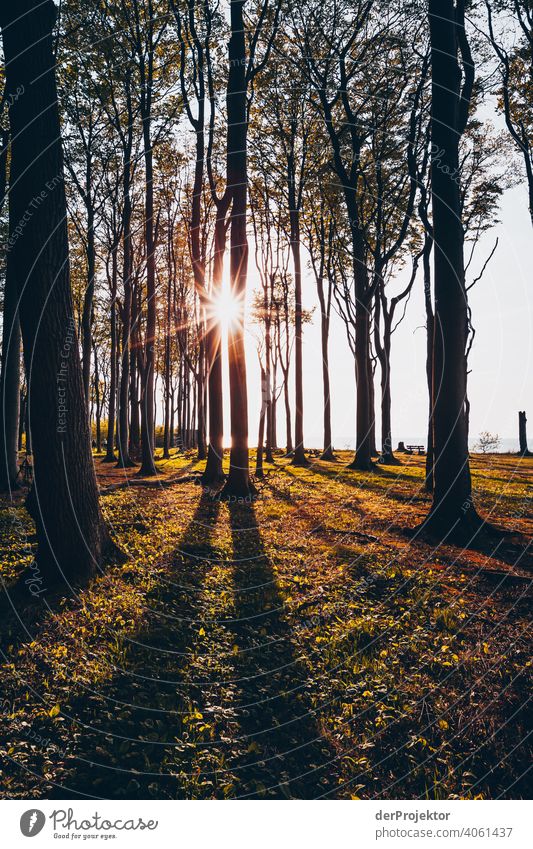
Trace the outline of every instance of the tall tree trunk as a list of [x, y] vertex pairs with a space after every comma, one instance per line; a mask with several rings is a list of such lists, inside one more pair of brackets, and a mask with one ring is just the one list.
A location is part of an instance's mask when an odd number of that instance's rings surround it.
[[170, 424], [169, 445], [169, 449], [176, 447], [175, 446], [175, 408], [174, 401], [175, 393], [173, 389], [171, 389], [170, 396]]
[[100, 381], [98, 357], [96, 345], [93, 339], [94, 379], [95, 405], [95, 425], [96, 451], [99, 455], [102, 449], [101, 430], [101, 398], [99, 381]]
[[335, 459], [332, 444], [331, 407], [331, 398], [329, 364], [329, 328], [330, 320], [324, 290], [323, 279], [320, 273], [316, 279], [321, 315], [321, 342], [322, 364], [323, 394], [323, 451], [321, 455], [321, 459], [331, 461]]
[[122, 215], [123, 243], [123, 264], [122, 277], [124, 294], [121, 315], [122, 323], [121, 346], [121, 368], [119, 393], [118, 428], [118, 467], [125, 468], [134, 466], [129, 453], [129, 404], [130, 382], [130, 341], [132, 310], [132, 241], [131, 224], [132, 212], [131, 189], [131, 161], [133, 142], [133, 117], [131, 105], [131, 95], [128, 87], [127, 94], [129, 123], [123, 153], [123, 211]]
[[230, 233], [230, 277], [232, 294], [239, 305], [239, 315], [228, 331], [228, 350], [230, 389], [231, 437], [230, 467], [227, 481], [223, 491], [223, 497], [249, 499], [253, 497], [255, 489], [251, 483], [249, 474], [247, 382], [244, 337], [244, 303], [247, 281], [248, 249], [246, 219], [247, 207], [247, 101], [245, 29], [243, 12], [244, 0], [230, 0], [231, 34], [229, 48], [229, 69], [227, 93], [227, 183], [232, 199]]
[[28, 384], [29, 414], [33, 439], [34, 479], [27, 505], [37, 527], [38, 561], [43, 574], [35, 576], [29, 590], [36, 595], [45, 591], [47, 583], [60, 575], [70, 583], [93, 573], [113, 547], [100, 510], [97, 482], [91, 453], [90, 436], [70, 286], [66, 202], [52, 32], [56, 15], [53, 0], [38, 3], [22, 0], [16, 5], [3, 6], [0, 12], [8, 91], [24, 91], [10, 108], [12, 148], [10, 201], [14, 220], [23, 228], [12, 246], [12, 259], [20, 297], [20, 319]]
[[426, 469], [425, 490], [433, 493], [434, 483], [433, 479], [434, 457], [433, 426], [433, 352], [435, 329], [435, 320], [431, 294], [431, 277], [430, 256], [432, 248], [432, 238], [426, 234], [423, 257], [425, 306], [426, 316], [426, 375], [428, 390], [429, 407], [428, 414], [428, 428], [426, 462]]
[[[10, 491], [17, 486], [18, 464], [20, 386], [20, 357], [21, 335], [18, 311], [18, 294], [13, 251], [8, 251], [4, 296], [2, 339], [2, 361], [0, 377], [0, 491]], [[12, 235], [19, 221], [13, 220], [10, 202], [10, 231]]]
[[141, 293], [136, 283], [132, 293], [132, 316], [130, 350], [130, 384], [129, 395], [130, 399], [129, 410], [130, 423], [129, 432], [129, 446], [130, 456], [138, 460], [141, 452], [141, 433], [139, 391], [139, 376], [142, 371], [142, 359], [140, 323], [141, 319], [140, 310], [140, 299]]
[[453, 0], [429, 0], [432, 71], [432, 189], [434, 245], [435, 324], [433, 354], [434, 489], [432, 509], [423, 526], [441, 536], [469, 533], [481, 523], [472, 502], [465, 408], [467, 389], [466, 349], [468, 322], [464, 267], [464, 237], [461, 216], [460, 188], [456, 176], [459, 172], [459, 141], [464, 126], [460, 126], [461, 92], [461, 72], [458, 61], [458, 39], [457, 12]]
[[82, 315], [82, 365], [84, 393], [87, 409], [89, 409], [90, 395], [92, 340], [92, 331], [94, 318], [93, 309], [96, 267], [95, 223], [92, 203], [91, 166], [89, 162], [87, 169], [86, 199], [87, 221], [87, 267], [88, 271], [86, 288], [84, 296]]
[[204, 398], [205, 364], [206, 349], [205, 342], [205, 321], [202, 319], [199, 347], [199, 358], [196, 379], [197, 405], [197, 436], [198, 460], [202, 462], [207, 456]]
[[303, 425], [303, 367], [302, 310], [302, 282], [299, 210], [291, 206], [290, 213], [291, 225], [290, 244], [293, 257], [295, 284], [295, 437], [294, 456], [292, 461], [293, 465], [302, 466], [308, 465], [308, 461], [305, 455]]
[[157, 474], [154, 459], [154, 395], [155, 349], [157, 314], [155, 275], [154, 201], [153, 168], [153, 155], [151, 139], [151, 118], [149, 110], [143, 116], [144, 153], [145, 167], [145, 225], [147, 301], [145, 340], [141, 390], [141, 465], [140, 474], [148, 476]]
[[256, 467], [255, 471], [256, 477], [261, 478], [264, 476], [263, 461], [263, 451], [265, 427], [265, 422], [267, 411], [267, 398], [268, 394], [267, 379], [265, 369], [261, 365], [261, 405], [259, 422], [258, 439], [256, 461]]
[[530, 452], [529, 453], [527, 438], [527, 424], [526, 411], [522, 411], [518, 413], [519, 417], [519, 453], [524, 456], [528, 456]]
[[[215, 486], [224, 479], [223, 466], [223, 386], [222, 363], [222, 344], [220, 324], [215, 310], [208, 310], [206, 334], [206, 353], [208, 373], [208, 397], [209, 443], [206, 467], [202, 476], [202, 484], [206, 486]], [[223, 210], [217, 210], [217, 218], [215, 222], [212, 297], [215, 302], [221, 289], [225, 246], [226, 246], [226, 224], [224, 218]]]
[[353, 461], [349, 467], [357, 470], [368, 471], [373, 468], [371, 439], [372, 423], [371, 395], [369, 374], [370, 370], [370, 324], [368, 300], [367, 294], [360, 289], [356, 304], [355, 359], [356, 381], [356, 453]]
[[269, 419], [269, 423], [271, 430], [270, 444], [273, 451], [278, 450], [277, 437], [277, 368], [274, 367], [272, 382], [271, 405], [271, 413]]
[[106, 455], [103, 462], [110, 463], [115, 461], [114, 444], [116, 409], [117, 381], [117, 333], [116, 310], [116, 301], [118, 274], [117, 251], [114, 246], [112, 251], [111, 292], [110, 321], [110, 341], [111, 345], [110, 360], [110, 383], [108, 413], [107, 438]]
[[22, 452], [24, 446], [23, 441], [25, 427], [26, 409], [26, 396], [22, 388], [19, 394], [19, 414], [18, 437], [18, 453]]
[[172, 289], [169, 281], [167, 287], [166, 321], [165, 326], [165, 344], [164, 367], [164, 434], [163, 455], [164, 459], [169, 459], [170, 455], [170, 433], [171, 381], [171, 323]]
[[375, 397], [374, 372], [374, 363], [369, 350], [368, 363], [368, 381], [369, 403], [369, 418], [370, 416], [369, 429], [370, 455], [373, 457], [378, 455], [376, 439]]
[[[400, 462], [394, 457], [391, 428], [391, 397], [390, 380], [392, 317], [383, 304], [382, 309], [382, 296], [379, 289], [376, 293], [374, 316], [374, 338], [376, 354], [380, 364], [381, 382], [381, 452], [379, 458], [379, 463], [385, 465], [394, 465]], [[383, 343], [380, 338], [382, 317], [383, 319]]]
[[[18, 466], [18, 455], [21, 431], [20, 410], [20, 357], [21, 335], [18, 314], [18, 294], [12, 259], [8, 248], [7, 255], [4, 295], [2, 341], [2, 352], [0, 376], [0, 490], [9, 491], [17, 486]], [[9, 130], [1, 130], [0, 166], [0, 209], [3, 209], [7, 197], [9, 146]], [[10, 236], [18, 225], [19, 221], [13, 221], [10, 214], [9, 222]]]
[[384, 355], [382, 363], [381, 376], [381, 446], [380, 463], [387, 465], [399, 464], [393, 452], [391, 421], [391, 406], [392, 402], [391, 397], [390, 374], [391, 361], [390, 350], [391, 345], [390, 332], [390, 328], [385, 327], [383, 351]]
[[356, 292], [355, 339], [356, 401], [356, 451], [354, 459], [349, 467], [357, 470], [368, 471], [373, 468], [372, 455], [372, 433], [373, 411], [371, 404], [370, 324], [371, 301], [362, 234], [360, 230], [357, 203], [353, 190], [346, 189], [347, 208], [350, 216], [352, 241], [353, 265]]
[[288, 370], [285, 376], [283, 388], [284, 390], [285, 417], [286, 421], [286, 452], [287, 456], [291, 456], [293, 451], [292, 436], [292, 429], [291, 414], [290, 399], [288, 377]]
[[271, 384], [272, 380], [271, 373], [272, 349], [271, 330], [270, 304], [266, 303], [265, 308], [265, 388], [266, 395], [265, 398], [265, 427], [266, 431], [265, 460], [269, 463], [274, 463], [274, 458], [272, 452], [272, 389]]

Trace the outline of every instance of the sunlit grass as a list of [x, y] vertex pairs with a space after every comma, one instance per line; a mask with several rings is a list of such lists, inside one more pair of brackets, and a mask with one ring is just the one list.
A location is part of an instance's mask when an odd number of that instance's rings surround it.
[[[16, 763], [2, 777], [5, 795], [46, 795], [53, 783], [93, 787], [95, 795], [129, 797], [147, 795], [197, 798], [276, 795], [280, 776], [308, 772], [320, 790], [333, 796], [459, 798], [496, 795], [517, 779], [526, 750], [487, 776], [486, 763], [497, 764], [521, 733], [529, 656], [524, 638], [527, 619], [521, 596], [527, 585], [521, 569], [477, 553], [410, 543], [401, 528], [414, 526], [427, 511], [431, 499], [424, 491], [423, 458], [411, 457], [389, 471], [360, 475], [345, 469], [348, 453], [336, 463], [315, 462], [307, 469], [294, 468], [281, 454], [268, 466], [253, 509], [206, 501], [190, 476], [202, 469], [194, 452], [173, 452], [166, 462], [158, 448], [158, 465], [162, 479], [186, 475], [187, 482], [164, 487], [129, 486], [122, 472], [97, 463], [102, 485], [125, 484], [102, 495], [104, 515], [130, 561], [109, 568], [75, 599], [53, 600], [50, 614], [23, 613], [29, 637], [12, 616], [3, 622], [3, 677], [9, 713], [1, 718], [0, 750]], [[473, 460], [473, 480], [479, 509], [526, 533], [531, 531], [531, 512], [519, 507], [529, 499], [533, 461], [500, 456]], [[4, 510], [0, 515], [4, 581], [12, 581], [29, 562]], [[255, 709], [242, 713], [241, 704], [259, 699], [258, 722], [275, 729], [293, 716], [286, 730], [250, 736]], [[488, 570], [514, 572], [517, 582], [501, 590], [485, 576]], [[299, 750], [310, 733], [299, 716], [318, 733], [321, 743]], [[16, 510], [31, 541], [31, 525], [21, 505]], [[306, 792], [297, 781], [286, 785], [287, 796]], [[274, 747], [294, 753], [273, 758]], [[89, 769], [87, 759], [106, 765]], [[519, 710], [510, 727], [505, 718]], [[124, 736], [145, 742], [125, 744]]]

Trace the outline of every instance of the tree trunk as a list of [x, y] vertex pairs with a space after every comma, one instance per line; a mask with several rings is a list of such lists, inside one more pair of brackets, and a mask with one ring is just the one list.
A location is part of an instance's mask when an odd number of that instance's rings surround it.
[[[370, 319], [370, 311], [367, 302], [367, 297], [360, 287], [356, 305], [356, 328], [355, 351], [356, 386], [356, 453], [350, 468], [367, 472], [373, 468], [372, 456], [371, 433], [372, 417], [369, 373]], [[358, 268], [357, 273], [361, 273]]]
[[524, 456], [528, 456], [529, 454], [527, 439], [527, 423], [526, 412], [519, 412], [519, 453]]
[[130, 349], [130, 361], [129, 370], [130, 374], [129, 397], [129, 417], [130, 421], [129, 430], [129, 448], [130, 456], [136, 460], [140, 459], [141, 443], [141, 433], [139, 391], [139, 375], [142, 370], [142, 358], [140, 332], [140, 293], [136, 284], [132, 289], [132, 315]]
[[123, 243], [123, 267], [122, 276], [124, 293], [121, 314], [122, 323], [121, 346], [121, 368], [119, 393], [118, 428], [118, 468], [125, 468], [135, 466], [129, 455], [129, 404], [130, 382], [130, 340], [132, 309], [132, 244], [131, 223], [132, 213], [131, 190], [131, 161], [133, 141], [133, 119], [131, 107], [131, 97], [128, 89], [129, 119], [128, 133], [123, 152], [123, 211], [122, 215]]
[[374, 373], [374, 366], [369, 349], [368, 364], [368, 381], [369, 403], [369, 430], [370, 452], [371, 457], [378, 456], [376, 440], [375, 398]]
[[[208, 373], [208, 398], [209, 442], [206, 466], [201, 481], [206, 487], [215, 486], [224, 480], [223, 465], [223, 386], [222, 363], [222, 344], [220, 326], [216, 310], [208, 310], [206, 336], [206, 353]], [[215, 225], [212, 292], [211, 296], [215, 303], [222, 285], [223, 264], [226, 241], [226, 224], [224, 218], [224, 210], [218, 209]]]
[[265, 416], [266, 441], [265, 448], [265, 459], [267, 463], [274, 464], [274, 458], [272, 452], [272, 385], [271, 365], [272, 359], [272, 347], [271, 326], [270, 305], [266, 296], [265, 301], [265, 388], [266, 393], [265, 402], [266, 403]]
[[[21, 335], [17, 304], [18, 300], [17, 281], [15, 275], [15, 267], [12, 250], [7, 253], [7, 263], [4, 296], [2, 339], [2, 364], [0, 378], [0, 491], [10, 491], [17, 486], [19, 429], [20, 389], [20, 357]], [[10, 230], [12, 239], [19, 221], [12, 219], [10, 202]]]
[[91, 357], [93, 348], [92, 341], [92, 330], [94, 317], [93, 312], [93, 306], [95, 282], [96, 256], [94, 211], [92, 205], [91, 166], [89, 162], [87, 170], [86, 199], [87, 221], [87, 259], [88, 267], [87, 285], [84, 296], [82, 315], [82, 365], [84, 393], [87, 409], [89, 409], [90, 399]]
[[423, 526], [441, 536], [454, 535], [479, 526], [480, 521], [473, 506], [468, 451], [465, 406], [467, 391], [466, 347], [468, 322], [464, 267], [464, 238], [461, 217], [460, 187], [458, 183], [460, 126], [459, 119], [461, 74], [458, 61], [458, 38], [455, 7], [452, 0], [429, 0], [432, 70], [432, 184], [434, 247], [435, 319], [433, 354], [434, 491], [432, 508]]
[[196, 379], [197, 405], [197, 435], [198, 461], [203, 461], [207, 457], [206, 434], [205, 420], [204, 397], [205, 365], [205, 353], [206, 349], [205, 342], [205, 321], [202, 320], [199, 347], [199, 357], [197, 374]]
[[305, 455], [303, 425], [303, 360], [302, 327], [302, 282], [299, 217], [299, 211], [291, 205], [290, 213], [291, 227], [290, 245], [293, 257], [295, 284], [295, 444], [292, 464], [298, 466], [308, 466], [308, 461]]
[[[392, 314], [386, 307], [382, 294], [378, 289], [375, 300], [374, 321], [374, 338], [376, 354], [380, 364], [381, 380], [381, 452], [379, 456], [379, 463], [383, 465], [396, 465], [400, 462], [394, 457], [391, 427], [391, 400], [390, 377], [392, 324]], [[383, 318], [383, 343], [380, 337], [382, 316]], [[381, 271], [378, 272], [381, 280]]]
[[292, 428], [291, 415], [290, 400], [288, 378], [288, 371], [285, 376], [283, 388], [284, 392], [285, 415], [286, 421], [286, 452], [287, 456], [291, 456], [293, 452], [292, 437]]
[[248, 249], [246, 219], [247, 205], [247, 98], [245, 29], [243, 13], [244, 0], [232, 0], [230, 5], [231, 23], [231, 34], [229, 46], [229, 69], [227, 93], [227, 185], [232, 197], [230, 233], [230, 275], [232, 294], [239, 305], [239, 315], [228, 331], [228, 351], [230, 386], [231, 434], [230, 470], [222, 495], [226, 497], [250, 500], [255, 492], [249, 474], [247, 381], [244, 336], [244, 303], [247, 281]]
[[278, 450], [277, 435], [277, 371], [275, 367], [274, 370], [272, 383], [271, 406], [271, 414], [269, 420], [271, 431], [270, 444], [273, 452], [274, 451]]
[[68, 582], [80, 580], [93, 573], [113, 547], [100, 510], [98, 491], [91, 450], [89, 428], [70, 287], [66, 202], [52, 32], [57, 14], [52, 0], [36, 4], [30, 0], [21, 0], [16, 6], [2, 7], [1, 20], [8, 92], [21, 88], [23, 93], [10, 108], [12, 148], [10, 199], [14, 221], [20, 221], [18, 235], [12, 246], [14, 272], [20, 296], [20, 319], [28, 384], [28, 407], [33, 439], [34, 479], [27, 506], [37, 526], [38, 561], [42, 574], [34, 574], [29, 589], [36, 596], [46, 591], [46, 584], [61, 576]]
[[22, 388], [19, 394], [19, 414], [18, 437], [18, 453], [22, 452], [24, 445], [23, 438], [25, 430], [26, 406], [26, 396]]
[[321, 455], [321, 459], [331, 461], [335, 460], [332, 444], [331, 407], [331, 398], [329, 364], [329, 326], [330, 322], [324, 292], [323, 280], [321, 275], [319, 274], [316, 281], [321, 313], [321, 341], [322, 363], [323, 393], [323, 451]]
[[383, 355], [380, 359], [381, 371], [381, 451], [379, 462], [384, 465], [397, 465], [399, 461], [394, 457], [391, 427], [391, 399], [390, 376], [390, 348], [391, 344], [390, 333], [390, 326], [386, 324], [384, 330], [383, 351]]
[[355, 322], [355, 361], [356, 383], [356, 451], [354, 459], [349, 468], [365, 471], [373, 470], [374, 466], [372, 459], [372, 432], [373, 410], [371, 403], [371, 382], [370, 343], [370, 327], [371, 297], [365, 258], [363, 237], [359, 225], [359, 217], [356, 197], [353, 188], [345, 187], [346, 204], [351, 224], [352, 256], [356, 295]]
[[101, 399], [99, 382], [100, 378], [99, 371], [98, 357], [96, 345], [93, 339], [94, 377], [95, 403], [95, 421], [96, 451], [99, 455], [102, 449], [101, 430]]
[[434, 484], [433, 478], [434, 456], [433, 431], [433, 346], [435, 330], [434, 312], [431, 297], [431, 277], [430, 256], [432, 248], [432, 237], [426, 234], [423, 257], [424, 279], [424, 293], [425, 299], [427, 344], [426, 345], [426, 375], [428, 390], [429, 407], [428, 414], [428, 427], [425, 488], [427, 492], [433, 492]]
[[103, 462], [110, 463], [115, 461], [114, 445], [116, 410], [117, 378], [117, 337], [116, 314], [116, 299], [118, 272], [117, 261], [117, 251], [115, 246], [112, 252], [112, 276], [110, 318], [110, 340], [111, 344], [110, 363], [110, 383], [108, 413], [107, 440], [106, 455]]
[[260, 412], [257, 451], [256, 460], [256, 469], [255, 471], [256, 477], [260, 478], [264, 477], [263, 460], [263, 450], [265, 427], [265, 422], [267, 410], [267, 395], [268, 391], [267, 386], [267, 381], [265, 369], [261, 366], [261, 399], [262, 399]]
[[151, 117], [149, 110], [143, 114], [144, 151], [145, 169], [145, 225], [147, 300], [146, 323], [144, 354], [144, 367], [142, 372], [141, 395], [141, 466], [139, 474], [149, 476], [157, 474], [154, 459], [154, 392], [155, 346], [157, 315], [155, 272], [154, 204], [153, 165], [153, 154], [151, 140]]

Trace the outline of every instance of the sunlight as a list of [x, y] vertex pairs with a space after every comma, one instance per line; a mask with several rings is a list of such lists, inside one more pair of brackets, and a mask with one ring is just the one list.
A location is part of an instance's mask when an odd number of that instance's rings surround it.
[[242, 298], [235, 296], [231, 290], [230, 283], [225, 274], [221, 289], [217, 296], [212, 299], [210, 312], [212, 319], [220, 324], [224, 336], [230, 329], [235, 329], [242, 320]]

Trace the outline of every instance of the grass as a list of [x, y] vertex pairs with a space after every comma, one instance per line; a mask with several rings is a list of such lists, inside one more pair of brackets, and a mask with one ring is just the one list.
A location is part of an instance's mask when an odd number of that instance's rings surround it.
[[335, 464], [315, 460], [309, 469], [294, 468], [280, 455], [259, 484], [260, 497], [253, 505], [213, 502], [190, 478], [200, 468], [192, 453], [159, 462], [162, 482], [183, 473], [187, 481], [160, 486], [127, 485], [135, 472], [111, 469], [96, 458], [106, 518], [129, 560], [104, 572], [74, 598], [45, 592], [37, 603], [9, 605], [9, 588], [32, 562], [33, 529], [21, 503], [1, 506], [0, 547], [5, 594], [0, 629], [3, 695], [0, 720], [1, 794], [3, 798], [241, 798], [518, 798], [530, 795], [531, 647], [528, 637], [532, 558], [527, 544], [533, 527], [531, 504], [533, 460], [500, 455], [472, 458], [475, 499], [480, 513], [518, 534], [491, 550], [470, 551], [411, 542], [404, 529], [417, 526], [430, 504], [423, 488], [423, 457], [404, 457], [401, 466], [364, 474], [346, 470], [347, 453]]

